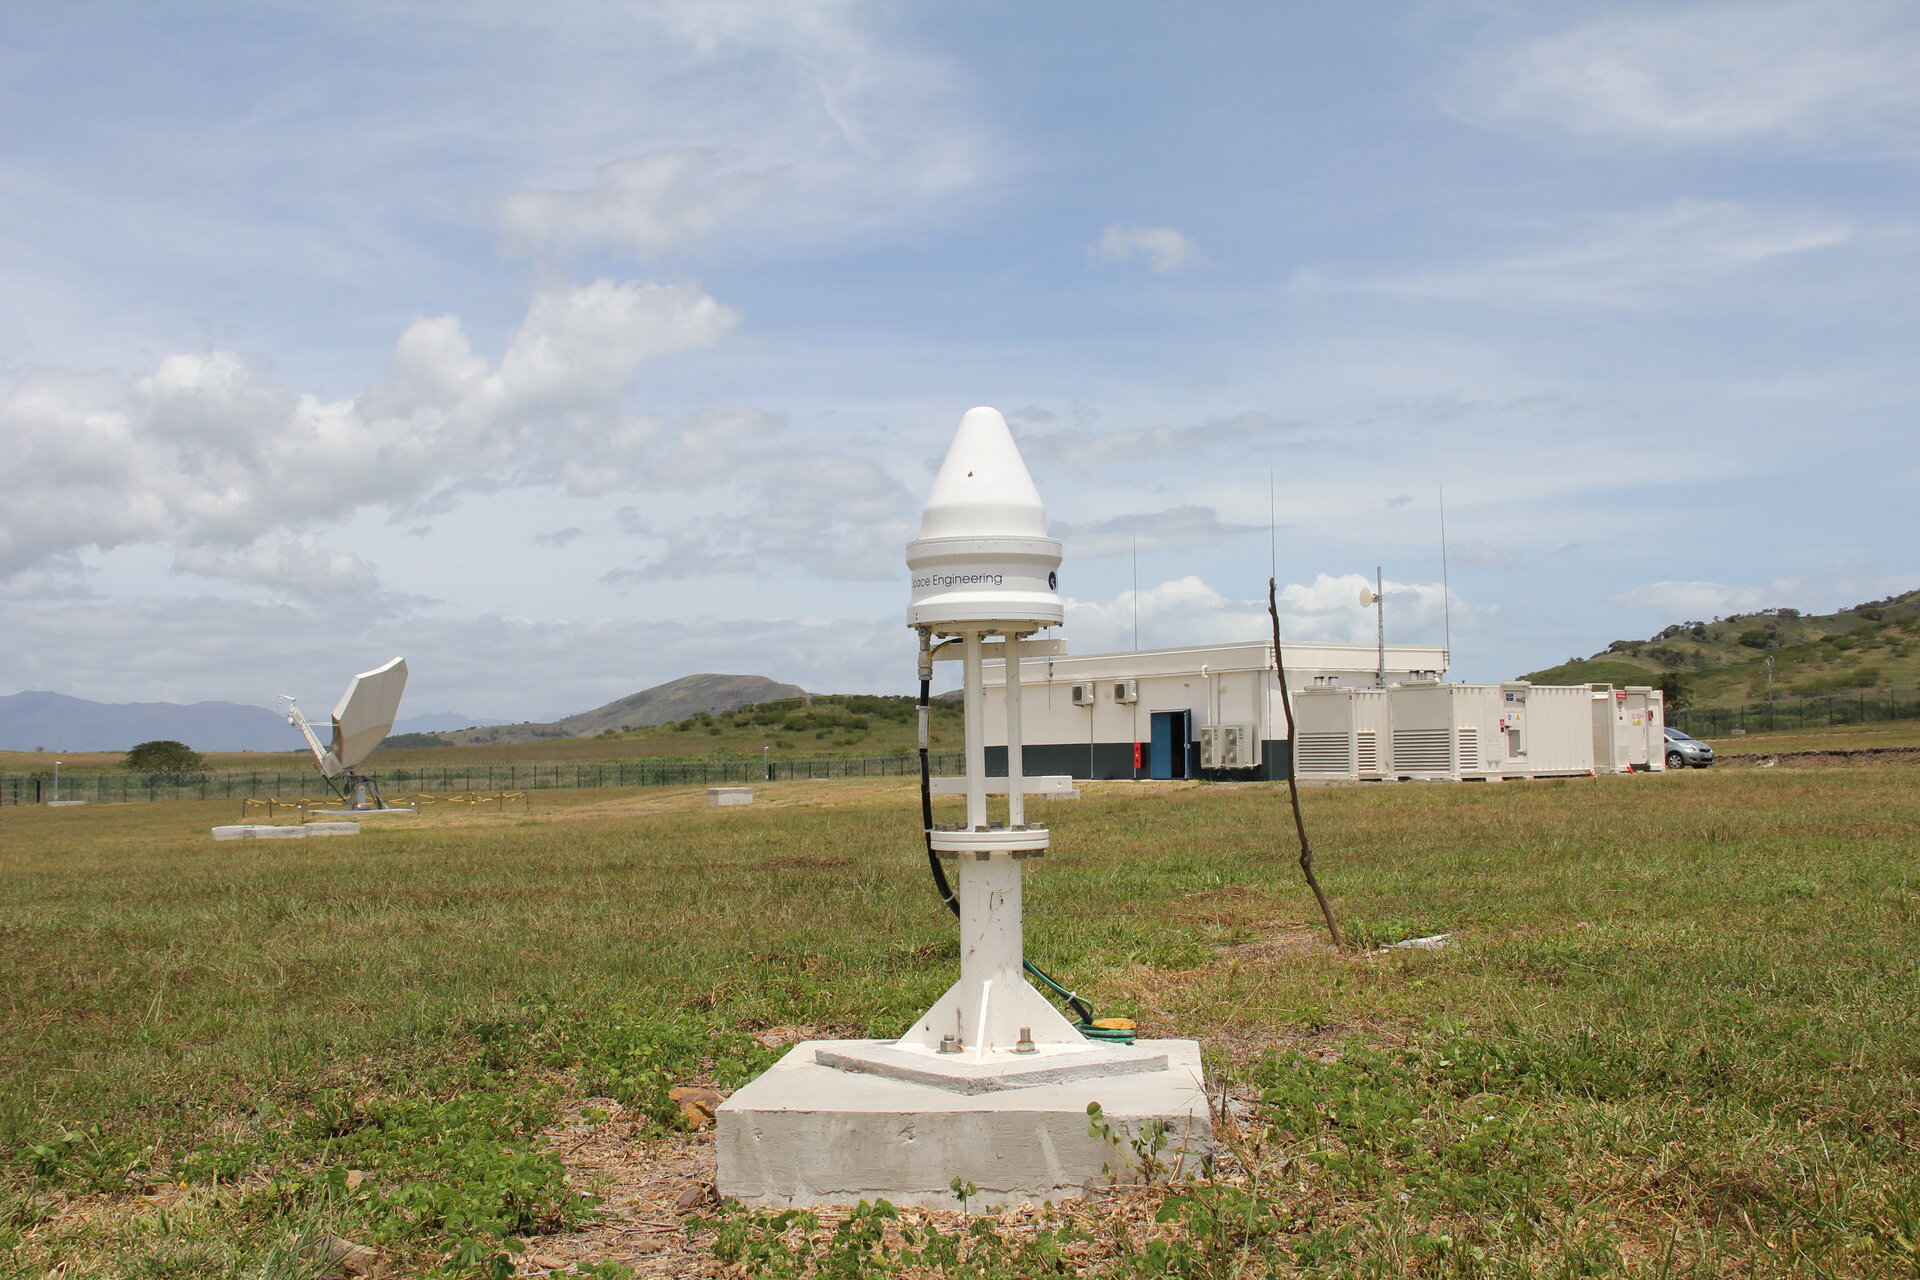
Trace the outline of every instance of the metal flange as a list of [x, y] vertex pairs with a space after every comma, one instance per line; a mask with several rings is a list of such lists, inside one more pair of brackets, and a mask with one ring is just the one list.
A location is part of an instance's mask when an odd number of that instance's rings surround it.
[[1025, 851], [1043, 851], [1050, 846], [1050, 831], [1042, 826], [1030, 825], [1025, 827], [1009, 829], [1003, 827], [984, 830], [944, 830], [937, 827], [929, 831], [930, 846], [938, 853], [1011, 853]]

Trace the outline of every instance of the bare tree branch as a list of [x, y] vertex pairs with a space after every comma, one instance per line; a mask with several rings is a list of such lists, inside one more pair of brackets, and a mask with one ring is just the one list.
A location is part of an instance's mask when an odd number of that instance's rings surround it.
[[1299, 849], [1298, 865], [1322, 912], [1335, 948], [1344, 949], [1344, 941], [1336, 917], [1314, 873], [1312, 850], [1302, 814], [1297, 777], [1297, 736], [1284, 662], [1277, 609], [1276, 579], [1270, 577], [1268, 599], [1272, 630], [1274, 659], [1286, 723], [1289, 748], [1288, 787]]

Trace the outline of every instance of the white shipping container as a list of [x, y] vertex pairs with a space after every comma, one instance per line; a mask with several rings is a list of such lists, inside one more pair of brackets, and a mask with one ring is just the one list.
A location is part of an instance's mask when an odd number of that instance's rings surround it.
[[1522, 681], [1498, 685], [1474, 685], [1416, 682], [1389, 689], [1393, 777], [1415, 780], [1462, 780], [1584, 775], [1593, 771], [1593, 714], [1587, 686], [1534, 686]]
[[1410, 780], [1457, 780], [1505, 776], [1504, 738], [1501, 731], [1500, 690], [1494, 686], [1415, 682], [1388, 688], [1392, 747], [1390, 765], [1391, 777]]
[[1590, 775], [1596, 770], [1592, 729], [1591, 690], [1588, 686], [1549, 686], [1512, 682], [1500, 686], [1506, 713], [1509, 761], [1521, 761], [1526, 774], [1533, 777]]
[[1296, 737], [1293, 752], [1294, 769], [1301, 780], [1378, 780], [1387, 777], [1389, 736], [1388, 691], [1376, 688], [1313, 688], [1295, 691], [1292, 695]]

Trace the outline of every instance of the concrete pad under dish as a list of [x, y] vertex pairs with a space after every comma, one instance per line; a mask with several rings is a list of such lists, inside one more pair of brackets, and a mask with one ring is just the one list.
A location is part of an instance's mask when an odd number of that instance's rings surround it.
[[311, 816], [322, 818], [363, 820], [369, 818], [389, 816], [412, 815], [418, 811], [414, 808], [390, 807], [383, 809], [317, 809], [309, 811]]
[[[985, 1209], [1071, 1198], [1116, 1178], [1126, 1181], [1138, 1158], [1127, 1142], [1158, 1120], [1166, 1126], [1166, 1146], [1158, 1158], [1169, 1163], [1184, 1151], [1189, 1164], [1213, 1142], [1197, 1041], [1140, 1041], [1138, 1047], [1167, 1057], [1164, 1070], [968, 1094], [913, 1081], [838, 1069], [820, 1062], [820, 1054], [869, 1051], [889, 1041], [811, 1041], [797, 1045], [763, 1075], [731, 1096], [717, 1111], [718, 1191], [749, 1205], [810, 1208], [884, 1198], [897, 1205], [959, 1209], [950, 1185], [957, 1177], [979, 1188], [967, 1207]], [[1098, 1102], [1119, 1143], [1089, 1134], [1088, 1104]]]
[[248, 825], [217, 826], [211, 829], [213, 840], [282, 839], [299, 839], [307, 837], [307, 829], [301, 826]]
[[334, 822], [313, 822], [305, 824], [305, 830], [309, 836], [355, 835], [359, 833], [360, 827], [357, 822], [336, 821]]

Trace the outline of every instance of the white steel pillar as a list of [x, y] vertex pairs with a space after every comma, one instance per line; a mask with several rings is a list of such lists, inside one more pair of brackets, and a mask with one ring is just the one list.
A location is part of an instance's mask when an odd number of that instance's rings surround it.
[[964, 632], [963, 645], [964, 764], [966, 783], [966, 827], [976, 831], [985, 830], [988, 824], [985, 759], [984, 711], [985, 697], [983, 673], [982, 634], [975, 629]]
[[1007, 741], [1008, 811], [1007, 825], [1014, 830], [1026, 826], [1024, 807], [1024, 784], [1023, 737], [1021, 706], [1020, 638], [1009, 634], [1005, 640]]

